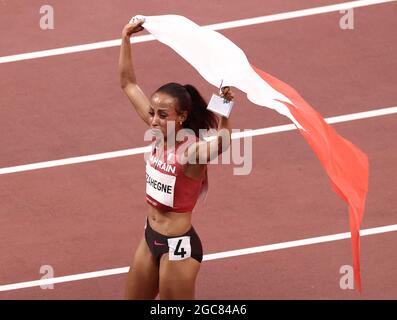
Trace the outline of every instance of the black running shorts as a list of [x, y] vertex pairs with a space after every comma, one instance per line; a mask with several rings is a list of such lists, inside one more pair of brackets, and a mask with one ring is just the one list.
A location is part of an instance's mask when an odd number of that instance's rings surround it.
[[169, 237], [161, 234], [152, 229], [148, 221], [146, 221], [145, 232], [145, 238], [151, 252], [155, 258], [158, 266], [160, 263], [160, 259], [163, 254], [169, 253], [169, 260], [174, 261], [183, 260], [191, 257], [201, 263], [203, 256], [202, 244], [199, 237], [192, 226], [189, 231], [182, 235]]

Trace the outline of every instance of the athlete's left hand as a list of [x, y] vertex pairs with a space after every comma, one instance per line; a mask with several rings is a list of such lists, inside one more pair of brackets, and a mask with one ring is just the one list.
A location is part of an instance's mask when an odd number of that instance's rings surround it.
[[234, 99], [234, 95], [231, 89], [231, 87], [227, 86], [221, 88], [221, 98], [222, 96], [225, 100], [232, 101]]

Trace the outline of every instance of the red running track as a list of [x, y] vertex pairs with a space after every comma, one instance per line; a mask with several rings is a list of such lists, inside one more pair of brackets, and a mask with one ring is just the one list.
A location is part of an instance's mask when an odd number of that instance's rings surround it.
[[[0, 284], [8, 284], [40, 279], [39, 268], [43, 265], [53, 265], [56, 277], [127, 266], [142, 234], [145, 215], [143, 176], [144, 161], [141, 155], [3, 175], [0, 186]], [[118, 47], [4, 64], [0, 64], [0, 143], [1, 149], [0, 168], [143, 146], [144, 125], [140, 122], [118, 86], [117, 69]], [[295, 87], [324, 117], [353, 113], [396, 105], [397, 80], [396, 69], [396, 2], [355, 9], [355, 30], [339, 30], [339, 12], [221, 31], [246, 52], [251, 62]], [[317, 160], [297, 131], [254, 137], [253, 142], [253, 170], [249, 176], [234, 176], [231, 166], [210, 166], [210, 193], [205, 206], [198, 207], [194, 214], [194, 223], [203, 241], [206, 254], [338, 233], [348, 231], [347, 207], [331, 190], [326, 176]], [[396, 299], [397, 291], [393, 285], [397, 277], [397, 255], [394, 249], [396, 232], [361, 237], [363, 294], [339, 288], [339, 267], [352, 263], [349, 239], [334, 242], [204, 262], [197, 282], [197, 299]], [[52, 1], [56, 12], [56, 30], [43, 32], [38, 27], [38, 1], [24, 7], [4, 0], [6, 19], [0, 19], [2, 42], [0, 56], [119, 38], [122, 24], [135, 13], [156, 14], [171, 12], [186, 15], [202, 25], [329, 4], [336, 1], [305, 1], [269, 1], [266, 8], [257, 1], [248, 1], [244, 13], [235, 5], [219, 0], [217, 9], [205, 3], [194, 9], [179, 1], [166, 8], [156, 1], [137, 5], [124, 1], [87, 1], [91, 6], [72, 1], [66, 6], [60, 1]], [[334, 125], [337, 131], [367, 153], [370, 161], [370, 187], [362, 229], [397, 224], [394, 178], [397, 174], [396, 114]], [[136, 68], [142, 86], [148, 94], [165, 82], [174, 81], [195, 83], [207, 97], [213, 91], [188, 65], [166, 47], [153, 41], [134, 45]], [[121, 299], [123, 294], [125, 274], [57, 284], [54, 290], [43, 290], [38, 287], [0, 292], [1, 299]], [[269, 110], [253, 106], [240, 93], [232, 116], [233, 127], [253, 129], [288, 123], [287, 119]]]

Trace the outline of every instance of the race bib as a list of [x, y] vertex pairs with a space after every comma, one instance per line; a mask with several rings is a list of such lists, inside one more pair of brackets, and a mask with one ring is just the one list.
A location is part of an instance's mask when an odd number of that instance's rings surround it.
[[191, 255], [190, 236], [182, 236], [184, 237], [169, 238], [168, 240], [169, 252], [169, 260], [172, 261], [182, 260], [191, 257]]
[[166, 206], [170, 207], [174, 207], [174, 200], [176, 176], [171, 175], [163, 173], [153, 168], [148, 162], [146, 165], [146, 193], [151, 197], [160, 203]]

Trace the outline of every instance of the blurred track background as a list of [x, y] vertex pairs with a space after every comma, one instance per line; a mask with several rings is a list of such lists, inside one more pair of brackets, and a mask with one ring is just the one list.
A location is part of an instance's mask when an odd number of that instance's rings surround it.
[[[128, 266], [143, 232], [146, 210], [143, 154], [128, 156], [0, 175], [0, 299], [122, 299], [126, 273], [55, 283], [53, 289], [43, 289], [36, 285], [18, 288], [18, 284], [41, 279], [40, 268], [48, 264], [59, 277]], [[117, 69], [119, 45], [101, 49], [0, 63], [0, 169], [145, 146], [143, 135], [145, 128], [119, 86]], [[325, 118], [397, 106], [397, 3], [393, 1], [354, 9], [354, 30], [341, 30], [339, 21], [344, 14], [338, 11], [227, 29], [219, 31], [243, 49], [252, 63], [294, 87]], [[210, 190], [206, 204], [195, 208], [193, 223], [203, 241], [205, 255], [220, 252], [347, 232], [349, 228], [347, 207], [332, 191], [327, 177], [315, 156], [297, 130], [253, 137], [252, 173], [246, 176], [233, 176], [233, 166], [214, 165], [209, 168]], [[340, 266], [352, 264], [350, 239], [207, 261], [203, 262], [197, 283], [197, 299], [397, 299], [397, 261], [397, 233], [392, 231], [361, 237], [361, 265], [363, 293], [340, 289]], [[19, 54], [119, 39], [122, 28], [133, 15], [181, 14], [202, 25], [206, 25], [341, 3], [329, 0], [167, 1], [102, 0], [2, 1], [0, 5], [0, 59]], [[368, 154], [370, 165], [369, 191], [362, 229], [397, 225], [397, 113], [334, 124], [337, 131]], [[140, 85], [148, 95], [167, 81], [195, 84], [207, 98], [215, 91], [190, 66], [170, 49], [156, 41], [133, 44], [134, 63]], [[236, 105], [231, 118], [234, 129], [255, 129], [288, 124], [289, 120], [270, 110], [254, 106], [236, 89]], [[54, 30], [40, 30], [41, 5], [51, 5], [54, 9]]]

